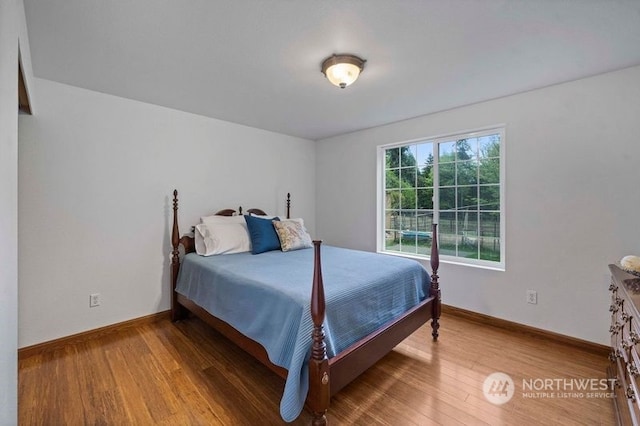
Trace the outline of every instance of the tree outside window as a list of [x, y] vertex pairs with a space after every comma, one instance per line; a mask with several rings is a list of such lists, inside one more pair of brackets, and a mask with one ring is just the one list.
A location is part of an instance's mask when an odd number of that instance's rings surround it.
[[432, 223], [438, 223], [440, 252], [444, 260], [448, 258], [460, 262], [499, 267], [504, 267], [504, 227], [502, 189], [503, 182], [502, 149], [504, 142], [504, 129], [493, 129], [488, 131], [476, 132], [397, 145], [381, 147], [384, 174], [381, 189], [383, 212], [380, 241], [382, 252], [427, 256], [430, 252]]

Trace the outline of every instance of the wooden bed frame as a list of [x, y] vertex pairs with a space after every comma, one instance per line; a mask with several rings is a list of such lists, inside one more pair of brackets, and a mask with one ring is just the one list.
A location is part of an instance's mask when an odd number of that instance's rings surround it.
[[[441, 312], [441, 294], [438, 281], [439, 255], [437, 241], [436, 224], [433, 223], [431, 257], [430, 262], [432, 270], [430, 291], [428, 297], [405, 313], [331, 358], [327, 358], [323, 327], [325, 312], [325, 302], [321, 268], [320, 241], [314, 241], [314, 269], [310, 307], [314, 327], [312, 335], [312, 349], [309, 364], [309, 389], [306, 403], [313, 416], [312, 425], [326, 425], [326, 415], [331, 397], [389, 352], [399, 343], [431, 319], [432, 335], [434, 342], [438, 339], [439, 320]], [[287, 370], [271, 363], [265, 350], [260, 344], [242, 334], [227, 323], [215, 317], [187, 298], [175, 291], [180, 264], [179, 245], [183, 246], [186, 254], [195, 251], [194, 238], [187, 235], [180, 237], [177, 218], [178, 206], [178, 191], [173, 191], [173, 213], [171, 277], [172, 293], [171, 314], [173, 322], [187, 317], [190, 311], [239, 346], [284, 379], [288, 376]], [[217, 211], [216, 215], [230, 216], [236, 213], [234, 209]], [[286, 209], [286, 217], [290, 218], [290, 194], [287, 194]], [[246, 213], [265, 215], [261, 209], [251, 209]], [[237, 213], [242, 215], [242, 207]]]

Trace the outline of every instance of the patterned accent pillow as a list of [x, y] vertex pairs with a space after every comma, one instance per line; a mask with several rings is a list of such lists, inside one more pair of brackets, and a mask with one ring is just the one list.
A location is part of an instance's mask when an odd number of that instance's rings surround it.
[[279, 238], [281, 247], [283, 252], [313, 247], [311, 238], [306, 229], [301, 222], [292, 220], [286, 220], [282, 221], [272, 221]]

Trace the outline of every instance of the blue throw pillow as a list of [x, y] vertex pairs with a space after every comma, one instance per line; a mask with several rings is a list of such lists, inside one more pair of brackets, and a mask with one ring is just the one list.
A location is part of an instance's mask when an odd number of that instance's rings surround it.
[[244, 215], [252, 245], [252, 253], [257, 254], [269, 251], [280, 249], [280, 241], [272, 223], [275, 219], [277, 221], [281, 220], [277, 216], [272, 219], [266, 219], [249, 215]]

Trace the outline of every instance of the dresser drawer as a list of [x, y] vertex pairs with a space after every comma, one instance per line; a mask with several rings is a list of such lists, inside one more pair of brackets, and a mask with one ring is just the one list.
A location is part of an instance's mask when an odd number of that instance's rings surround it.
[[611, 363], [607, 371], [609, 377], [617, 379], [614, 388], [615, 397], [614, 401], [619, 423], [625, 425], [638, 425], [640, 420], [640, 317], [638, 307], [640, 303], [640, 280], [623, 271], [615, 265], [609, 265], [611, 273], [609, 311], [611, 315], [610, 331], [612, 352]]
[[633, 399], [629, 397], [628, 391], [629, 387], [621, 362], [617, 361], [612, 364], [608, 369], [608, 377], [617, 379], [613, 389], [615, 397], [614, 397], [613, 401], [617, 416], [617, 423], [621, 425], [638, 425], [638, 420], [640, 417], [640, 413], [638, 413], [637, 404]]

